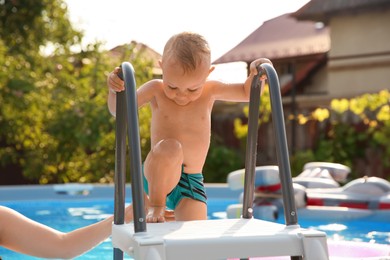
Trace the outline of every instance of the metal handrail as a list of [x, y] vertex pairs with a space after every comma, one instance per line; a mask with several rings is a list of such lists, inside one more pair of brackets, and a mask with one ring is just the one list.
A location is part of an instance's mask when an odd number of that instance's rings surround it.
[[[130, 168], [132, 199], [134, 221], [134, 232], [146, 232], [146, 228], [144, 204], [142, 170], [139, 127], [138, 116], [137, 93], [133, 66], [128, 62], [123, 62], [121, 66], [121, 71], [118, 76], [125, 81], [125, 91], [117, 93], [116, 112], [116, 138], [115, 189], [114, 214], [114, 224], [119, 225], [124, 223], [125, 207], [126, 165], [126, 130], [127, 128], [130, 162]], [[123, 253], [120, 249], [114, 248], [114, 260], [123, 259]]]
[[[116, 116], [116, 155], [115, 178], [115, 195], [114, 224], [119, 225], [124, 223], [124, 215], [126, 175], [126, 127], [128, 136], [131, 167], [130, 167], [133, 203], [134, 229], [135, 232], [146, 232], [146, 227], [144, 206], [141, 153], [140, 148], [140, 139], [139, 130], [137, 97], [134, 70], [131, 64], [127, 62], [123, 62], [121, 66], [123, 75], [119, 75], [125, 82], [125, 91], [117, 93]], [[253, 208], [254, 180], [256, 164], [259, 107], [260, 103], [260, 91], [259, 78], [265, 73], [269, 81], [272, 113], [274, 127], [275, 131], [277, 155], [279, 167], [279, 174], [282, 186], [282, 192], [286, 225], [295, 225], [298, 223], [291, 176], [289, 159], [279, 83], [276, 72], [272, 66], [268, 64], [263, 64], [259, 66], [259, 72], [252, 81], [250, 97], [248, 131], [244, 192], [243, 213], [243, 218], [252, 218], [253, 214]], [[123, 253], [120, 249], [114, 248], [114, 260], [123, 259]]]
[[253, 218], [253, 206], [254, 184], [255, 173], [257, 153], [258, 123], [260, 99], [260, 83], [259, 79], [263, 74], [267, 75], [269, 85], [273, 123], [275, 134], [276, 150], [279, 169], [279, 176], [281, 181], [284, 212], [286, 225], [296, 225], [298, 222], [296, 207], [294, 197], [294, 193], [291, 175], [289, 157], [285, 127], [281, 96], [278, 77], [276, 71], [270, 64], [265, 63], [258, 66], [258, 73], [254, 78], [251, 85], [248, 122], [248, 133], [246, 153], [244, 189], [243, 208], [243, 218]]

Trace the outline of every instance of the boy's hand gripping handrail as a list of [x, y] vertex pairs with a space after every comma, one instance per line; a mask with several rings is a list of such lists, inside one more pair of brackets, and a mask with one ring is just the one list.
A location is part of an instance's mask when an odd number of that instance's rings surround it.
[[259, 80], [262, 75], [266, 74], [268, 78], [271, 103], [272, 117], [275, 135], [276, 149], [279, 168], [279, 175], [282, 186], [282, 193], [285, 217], [286, 225], [295, 225], [298, 223], [290, 168], [289, 157], [285, 128], [283, 110], [279, 82], [276, 71], [270, 64], [265, 63], [258, 66], [258, 73], [254, 78], [251, 85], [249, 109], [248, 124], [248, 133], [246, 153], [245, 170], [244, 198], [243, 203], [243, 218], [253, 218], [253, 206], [254, 184], [257, 153], [258, 124], [261, 86]]

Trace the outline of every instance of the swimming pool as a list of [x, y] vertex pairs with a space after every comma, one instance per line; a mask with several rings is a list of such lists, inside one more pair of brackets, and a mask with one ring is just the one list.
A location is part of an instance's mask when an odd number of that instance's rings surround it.
[[[95, 186], [87, 192], [85, 191], [68, 194], [65, 189], [59, 190], [49, 186], [39, 187], [0, 187], [0, 204], [14, 209], [30, 218], [59, 230], [66, 232], [95, 222], [104, 218], [113, 212], [114, 208], [113, 195], [113, 186]], [[390, 244], [390, 220], [384, 219], [376, 219], [374, 222], [369, 219], [363, 219], [333, 222], [324, 220], [313, 220], [306, 216], [303, 218], [299, 218], [299, 224], [305, 228], [312, 228], [326, 232], [329, 239], [339, 240], [358, 241], [386, 244]], [[237, 203], [237, 194], [230, 191], [223, 185], [207, 186], [207, 191], [209, 198], [208, 204], [209, 216], [210, 219], [225, 218], [225, 210], [228, 205]], [[112, 247], [111, 240], [108, 239], [98, 247], [76, 259], [112, 259]], [[32, 257], [21, 255], [0, 247], [0, 255], [5, 259], [39, 259]], [[284, 223], [283, 215], [280, 215], [277, 222]], [[124, 259], [130, 259], [126, 255]]]

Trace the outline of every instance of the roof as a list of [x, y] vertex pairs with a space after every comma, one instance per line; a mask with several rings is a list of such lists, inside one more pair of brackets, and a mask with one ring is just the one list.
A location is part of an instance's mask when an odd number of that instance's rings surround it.
[[379, 9], [390, 8], [390, 0], [312, 0], [295, 12], [292, 16], [299, 20], [304, 20], [321, 21], [327, 24], [329, 17], [347, 13], [357, 12], [371, 10]]
[[241, 61], [250, 62], [260, 57], [265, 57], [271, 59], [276, 59], [310, 55], [328, 52], [330, 48], [330, 42], [329, 29], [326, 27], [318, 27], [317, 23], [310, 21], [301, 21], [299, 22], [288, 13], [265, 22], [257, 29], [235, 47], [212, 63], [217, 64]]
[[126, 59], [130, 59], [133, 57], [123, 57], [126, 53], [127, 50], [132, 50], [130, 54], [131, 55], [142, 54], [143, 56], [144, 57], [153, 61], [153, 69], [155, 74], [161, 74], [161, 70], [159, 64], [159, 60], [161, 60], [162, 56], [157, 52], [153, 49], [146, 45], [135, 41], [131, 41], [131, 43], [117, 46], [109, 50], [112, 55], [121, 59], [125, 58]]
[[[295, 78], [293, 81], [292, 74], [288, 74], [280, 75], [279, 79], [280, 79], [281, 92], [282, 96], [283, 96], [289, 93], [294, 86], [294, 85], [299, 86], [309, 75], [313, 71], [314, 71], [319, 67], [323, 66], [324, 63], [325, 65], [326, 59], [327, 59], [326, 54], [322, 54], [311, 60], [304, 65], [301, 69], [296, 71]], [[281, 79], [285, 76], [284, 80]]]

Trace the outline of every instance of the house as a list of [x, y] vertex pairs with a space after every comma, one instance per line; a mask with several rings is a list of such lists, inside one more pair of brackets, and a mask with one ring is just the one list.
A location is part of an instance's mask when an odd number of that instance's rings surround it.
[[309, 21], [322, 22], [330, 28], [331, 47], [327, 56], [326, 76], [324, 79], [328, 95], [332, 97], [349, 97], [368, 92], [376, 92], [383, 89], [389, 89], [390, 77], [390, 30], [388, 26], [390, 23], [390, 0], [333, 0], [329, 1], [313, 0], [291, 15], [300, 21]]
[[[326, 55], [330, 48], [330, 44], [329, 29], [322, 24], [310, 21], [299, 22], [288, 13], [267, 21], [234, 48], [213, 62], [215, 64], [230, 62], [241, 61], [246, 62], [248, 66], [255, 59], [261, 57], [270, 58], [280, 78], [281, 88], [281, 92], [283, 96], [287, 96], [292, 90], [293, 86], [302, 86], [303, 81], [315, 74], [313, 72], [323, 68], [326, 62]], [[312, 84], [301, 91], [306, 91], [306, 94], [323, 94], [326, 88], [321, 84]]]
[[296, 12], [283, 15], [267, 21], [234, 48], [213, 62], [215, 64], [243, 61], [248, 64], [256, 58], [261, 57], [266, 57], [272, 60], [279, 75], [283, 96], [287, 96], [295, 88], [299, 105], [303, 105], [307, 102], [311, 103], [305, 96], [312, 100], [325, 102], [330, 99], [343, 97], [347, 98], [369, 92], [374, 92], [389, 88], [390, 76], [390, 30], [388, 26], [390, 22], [390, 0], [312, 0]]
[[[288, 13], [267, 21], [263, 24], [234, 48], [213, 62], [215, 64], [242, 61], [246, 62], [249, 67], [250, 62], [259, 57], [266, 57], [271, 60], [278, 74], [283, 98], [284, 110], [284, 115], [295, 115], [300, 112], [311, 111], [320, 105], [328, 105], [332, 97], [327, 95], [326, 82], [326, 69], [327, 55], [330, 49], [330, 37], [329, 28], [322, 23], [310, 21], [299, 22]], [[241, 104], [225, 104], [221, 103], [216, 105], [213, 115], [214, 124], [214, 131], [219, 135], [223, 136], [225, 142], [232, 146], [237, 146], [240, 142], [234, 141], [233, 131], [226, 131], [226, 129], [233, 129], [232, 118], [242, 116]], [[311, 147], [314, 142], [313, 138], [307, 138], [305, 126], [300, 126], [293, 120], [288, 120], [286, 125], [290, 151], [294, 152], [297, 149], [305, 149]], [[273, 134], [272, 127], [263, 127], [261, 135], [265, 134], [268, 138], [262, 138], [262, 150], [267, 152], [259, 160], [264, 163], [275, 161]]]
[[[265, 57], [271, 59], [279, 76], [285, 116], [295, 118], [298, 113], [304, 114], [318, 107], [326, 107], [333, 98], [349, 98], [366, 93], [371, 93], [390, 88], [390, 0], [312, 0], [294, 13], [283, 15], [267, 21], [235, 47], [213, 62], [216, 64], [243, 61], [248, 64], [256, 58]], [[294, 120], [285, 120], [290, 153], [302, 149], [310, 149], [318, 136], [310, 125], [300, 125]], [[271, 163], [276, 160], [275, 156], [268, 151], [274, 150], [272, 129], [262, 127], [263, 142], [260, 146], [262, 157], [258, 159], [263, 163]], [[223, 108], [219, 108], [214, 116], [215, 125], [219, 124], [218, 119], [228, 129], [227, 119], [221, 120]], [[228, 111], [235, 111], [230, 106]], [[217, 133], [223, 135], [221, 131]]]
[[109, 52], [111, 56], [118, 64], [126, 60], [131, 61], [135, 55], [138, 55], [144, 59], [150, 60], [153, 64], [152, 72], [154, 78], [161, 78], [162, 72], [159, 64], [159, 60], [163, 57], [157, 52], [145, 44], [134, 41], [131, 41], [130, 44], [126, 44], [114, 47]]

